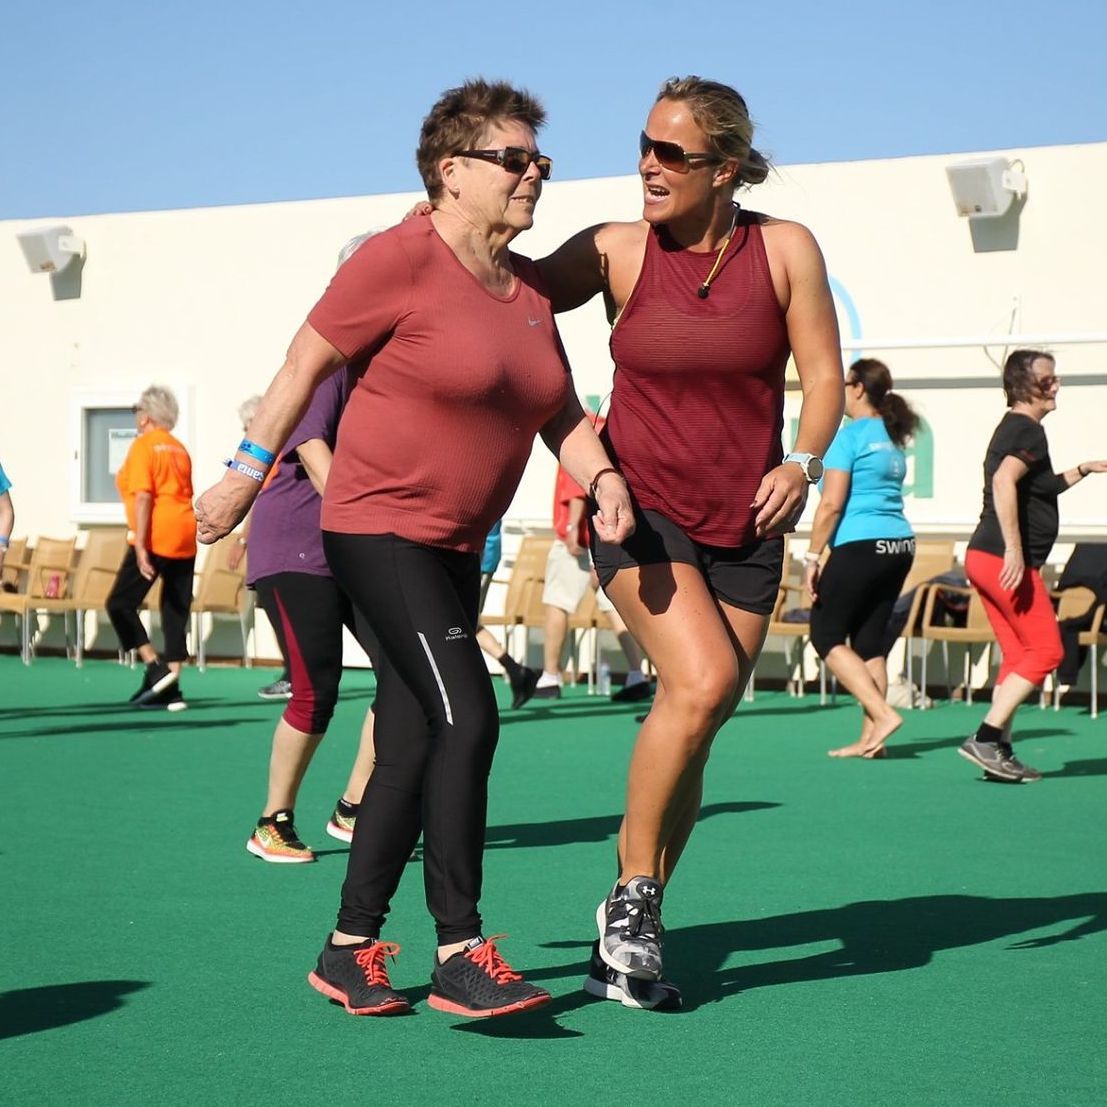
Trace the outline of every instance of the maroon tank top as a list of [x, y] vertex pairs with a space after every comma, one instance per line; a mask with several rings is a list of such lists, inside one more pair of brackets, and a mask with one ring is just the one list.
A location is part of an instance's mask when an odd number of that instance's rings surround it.
[[740, 211], [738, 225], [707, 299], [696, 296], [715, 260], [716, 252], [694, 252], [680, 247], [663, 226], [649, 229], [642, 271], [611, 336], [611, 351], [616, 367], [610, 412], [603, 437], [639, 505], [662, 513], [696, 540], [707, 545], [734, 547], [757, 541], [751, 502], [764, 474], [781, 463], [785, 366], [790, 352], [784, 317], [774, 290], [757, 216]]

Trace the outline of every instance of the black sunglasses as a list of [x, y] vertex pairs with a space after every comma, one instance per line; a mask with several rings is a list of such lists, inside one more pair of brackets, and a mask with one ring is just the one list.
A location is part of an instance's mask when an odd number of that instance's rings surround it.
[[690, 163], [694, 160], [710, 164], [719, 164], [723, 159], [712, 153], [700, 152], [686, 152], [679, 144], [666, 141], [654, 140], [643, 131], [640, 135], [639, 147], [641, 158], [645, 158], [651, 150], [659, 164], [663, 167], [681, 173], [688, 173], [693, 167]]
[[498, 164], [512, 174], [521, 175], [525, 174], [532, 163], [537, 167], [541, 180], [549, 180], [552, 172], [552, 161], [548, 156], [519, 147], [508, 147], [499, 149], [458, 151], [455, 156], [481, 159]]

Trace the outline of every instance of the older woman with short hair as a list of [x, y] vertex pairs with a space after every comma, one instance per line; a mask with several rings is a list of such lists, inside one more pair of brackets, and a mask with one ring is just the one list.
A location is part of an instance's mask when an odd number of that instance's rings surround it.
[[[154, 385], [147, 388], [133, 407], [138, 434], [115, 478], [126, 511], [129, 546], [105, 606], [123, 649], [136, 651], [146, 667], [143, 682], [129, 702], [140, 707], [180, 710], [186, 707], [179, 685], [180, 670], [188, 655], [186, 637], [192, 599], [194, 565], [197, 549], [190, 456], [182, 443], [171, 434], [179, 416], [176, 396], [166, 387]], [[137, 611], [157, 578], [162, 580], [160, 613], [165, 646], [161, 658], [153, 647]]]
[[1107, 472], [1107, 460], [1084, 461], [1065, 471], [1054, 473], [1042, 421], [1056, 409], [1060, 383], [1053, 354], [1042, 350], [1017, 349], [1007, 357], [1002, 375], [1008, 410], [992, 435], [985, 454], [982, 514], [968, 545], [965, 564], [967, 576], [979, 595], [1003, 654], [988, 713], [974, 734], [960, 745], [959, 753], [984, 771], [986, 778], [1015, 784], [1040, 781], [1042, 773], [1017, 759], [1010, 741], [1014, 716], [1019, 706], [1064, 659], [1055, 611], [1040, 573], [1059, 532], [1058, 496], [1093, 473]]
[[406, 1011], [409, 1001], [391, 987], [384, 961], [397, 947], [380, 939], [381, 928], [413, 846], [422, 831], [426, 897], [439, 937], [428, 1000], [433, 1008], [465, 1016], [500, 1015], [548, 1003], [549, 993], [526, 982], [482, 934], [480, 901], [489, 773], [498, 736], [497, 704], [476, 637], [481, 552], [486, 534], [508, 508], [538, 433], [565, 468], [598, 499], [597, 530], [606, 541], [619, 543], [634, 528], [628, 493], [580, 407], [542, 282], [533, 263], [508, 247], [529, 226], [551, 165], [534, 138], [546, 115], [533, 96], [504, 84], [473, 80], [442, 95], [424, 121], [416, 157], [434, 213], [377, 234], [341, 268], [297, 335], [224, 480], [198, 501], [199, 537], [207, 543], [228, 532], [248, 509], [273, 458], [317, 387], [337, 366], [348, 362], [356, 380], [339, 429], [322, 511], [325, 551], [335, 577], [378, 634], [382, 651], [377, 693], [376, 764], [359, 809], [337, 927], [325, 944], [309, 983], [354, 1014], [379, 1015]]

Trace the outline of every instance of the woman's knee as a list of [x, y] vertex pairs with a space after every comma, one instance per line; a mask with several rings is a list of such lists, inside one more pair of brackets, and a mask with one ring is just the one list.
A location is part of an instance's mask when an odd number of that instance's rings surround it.
[[729, 715], [741, 691], [741, 675], [736, 659], [732, 664], [709, 665], [684, 675], [683, 679], [673, 683], [665, 682], [666, 699], [692, 726], [694, 731], [717, 728]]

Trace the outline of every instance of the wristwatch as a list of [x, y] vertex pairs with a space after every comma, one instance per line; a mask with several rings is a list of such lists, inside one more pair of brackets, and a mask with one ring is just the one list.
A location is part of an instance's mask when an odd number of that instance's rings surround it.
[[824, 470], [823, 461], [818, 457], [809, 453], [790, 452], [784, 456], [783, 462], [794, 462], [800, 466], [808, 483], [815, 484], [822, 478]]

